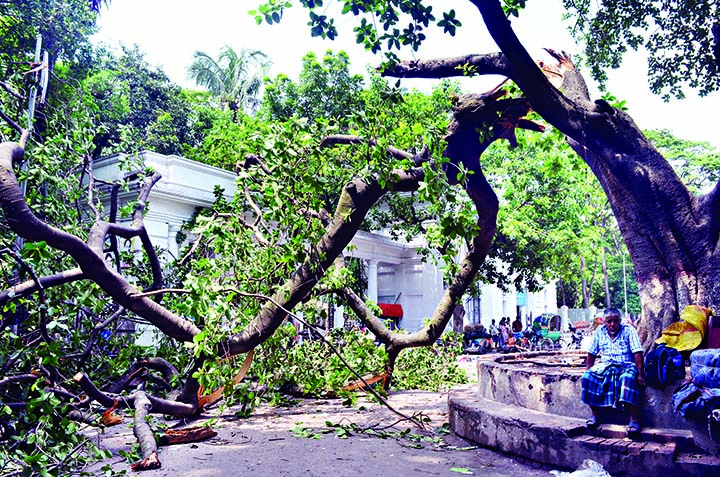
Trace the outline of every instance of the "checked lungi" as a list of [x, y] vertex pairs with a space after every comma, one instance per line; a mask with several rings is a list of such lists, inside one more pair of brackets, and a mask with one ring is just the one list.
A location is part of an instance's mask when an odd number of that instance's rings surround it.
[[602, 407], [613, 407], [620, 408], [622, 403], [627, 403], [638, 406], [640, 402], [640, 391], [637, 381], [638, 370], [633, 363], [617, 364], [607, 364], [599, 363], [585, 372], [582, 377], [581, 401], [591, 406]]

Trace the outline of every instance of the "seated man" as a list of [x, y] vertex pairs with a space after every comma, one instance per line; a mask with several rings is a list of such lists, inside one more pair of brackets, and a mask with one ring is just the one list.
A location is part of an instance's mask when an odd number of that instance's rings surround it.
[[[609, 307], [604, 313], [603, 324], [595, 331], [588, 351], [586, 365], [587, 369], [582, 378], [581, 401], [590, 406], [592, 414], [586, 423], [589, 428], [597, 427], [600, 423], [599, 407], [623, 407], [629, 411], [630, 417], [627, 431], [630, 435], [640, 433], [640, 406], [641, 390], [645, 385], [643, 374], [643, 350], [636, 330], [632, 327], [621, 323], [619, 310]], [[596, 358], [601, 355], [601, 361], [596, 364]]]

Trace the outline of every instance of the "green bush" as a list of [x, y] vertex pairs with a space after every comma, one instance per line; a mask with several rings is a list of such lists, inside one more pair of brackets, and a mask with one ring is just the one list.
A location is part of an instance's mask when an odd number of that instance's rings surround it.
[[459, 384], [464, 384], [468, 382], [465, 371], [458, 366], [456, 357], [463, 352], [462, 339], [462, 334], [456, 333], [447, 333], [443, 335], [442, 344], [434, 344], [433, 346], [407, 349], [400, 353], [396, 363], [393, 379], [393, 388], [404, 390], [415, 389], [419, 390], [438, 391]]
[[[250, 386], [243, 384], [236, 387], [230, 400], [242, 403], [242, 416], [249, 415], [254, 407], [261, 402], [255, 389], [261, 387], [267, 391], [265, 399], [276, 403], [285, 401], [278, 396], [284, 392], [307, 397], [342, 397], [353, 403], [356, 393], [342, 391], [343, 387], [357, 380], [357, 376], [350, 371], [324, 340], [296, 340], [295, 328], [288, 324], [279, 329], [276, 335], [258, 348], [250, 373], [260, 386]], [[445, 334], [442, 343], [427, 347], [407, 349], [401, 353], [396, 364], [391, 388], [402, 390], [413, 389], [435, 391], [467, 382], [465, 372], [457, 365], [456, 358], [462, 351], [462, 336], [457, 334]], [[384, 347], [376, 343], [371, 334], [355, 330], [333, 329], [328, 338], [347, 363], [361, 376], [372, 376], [384, 372], [388, 357]]]

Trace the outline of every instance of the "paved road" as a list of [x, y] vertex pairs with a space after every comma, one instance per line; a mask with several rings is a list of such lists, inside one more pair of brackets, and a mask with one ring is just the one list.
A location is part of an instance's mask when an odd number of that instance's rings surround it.
[[[326, 426], [326, 421], [336, 424], [376, 425], [377, 429], [395, 424], [400, 418], [382, 405], [369, 402], [361, 398], [357, 408], [344, 408], [338, 400], [307, 400], [292, 408], [260, 407], [250, 419], [235, 419], [232, 408], [224, 410], [212, 427], [218, 431], [218, 436], [205, 442], [164, 447], [160, 451], [161, 469], [141, 473], [141, 477], [170, 476], [278, 476], [345, 477], [368, 476], [452, 476], [471, 475], [491, 477], [550, 477], [549, 471], [531, 467], [502, 454], [478, 447], [452, 434], [430, 433], [425, 438], [415, 429], [406, 437], [389, 437], [384, 439], [357, 432], [345, 439], [340, 438]], [[437, 429], [447, 422], [446, 394], [414, 391], [393, 393], [389, 400], [392, 406], [408, 415], [420, 412], [431, 419], [428, 427]], [[104, 447], [116, 453], [120, 450], [129, 450], [135, 442], [131, 429], [126, 425], [118, 425], [96, 436]], [[135, 475], [121, 458], [117, 457], [87, 469], [98, 473], [101, 466], [110, 462], [116, 471], [127, 470], [129, 475]], [[385, 432], [400, 432], [409, 427], [405, 422], [389, 428]], [[300, 437], [301, 433], [314, 437]]]

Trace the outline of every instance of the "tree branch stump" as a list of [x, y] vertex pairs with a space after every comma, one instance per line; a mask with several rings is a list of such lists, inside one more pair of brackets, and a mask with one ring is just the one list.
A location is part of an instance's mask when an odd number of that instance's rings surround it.
[[150, 401], [144, 392], [139, 391], [134, 394], [135, 417], [134, 415], [134, 433], [140, 445], [142, 456], [141, 461], [131, 465], [131, 469], [135, 471], [157, 469], [161, 467], [157, 451], [157, 447], [154, 435], [146, 420], [152, 406]]

